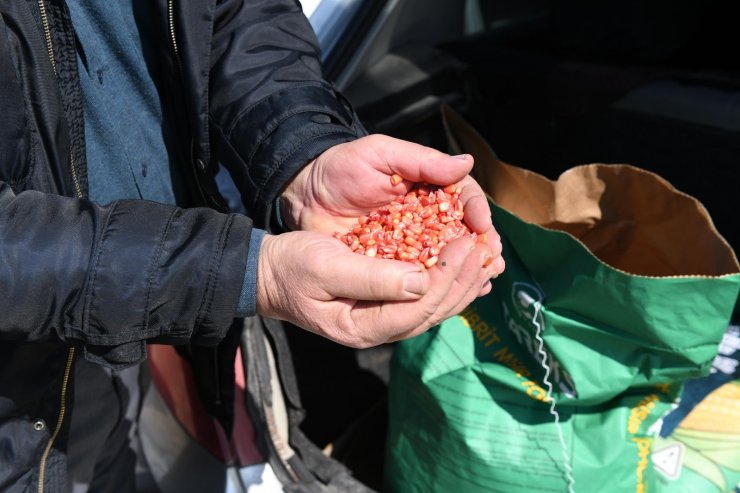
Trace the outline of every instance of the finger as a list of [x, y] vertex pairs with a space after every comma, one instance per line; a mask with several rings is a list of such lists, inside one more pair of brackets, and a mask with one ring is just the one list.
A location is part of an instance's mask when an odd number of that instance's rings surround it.
[[430, 282], [428, 273], [417, 266], [410, 263], [396, 260], [374, 258], [350, 252], [336, 256], [326, 265], [321, 279], [322, 283], [322, 288], [332, 295], [339, 298], [349, 298], [355, 300], [377, 300], [398, 301], [419, 299], [429, 290]]
[[[441, 251], [438, 262], [429, 270], [431, 288], [423, 300], [434, 308], [434, 313], [439, 312], [442, 305], [449, 304], [450, 297], [457, 296], [461, 281], [466, 279], [470, 276], [471, 260], [476, 254], [476, 250], [487, 247], [466, 237], [454, 240]], [[438, 323], [442, 320], [434, 320], [433, 324]]]
[[[489, 265], [487, 268], [484, 261], [483, 265], [479, 270], [479, 276], [469, 290], [462, 296], [457, 305], [452, 308], [447, 315], [447, 318], [451, 317], [460, 313], [468, 307], [475, 299], [483, 294], [490, 292], [492, 286], [490, 280], [492, 276], [492, 271]], [[490, 257], [484, 257], [487, 259]]]
[[444, 296], [437, 306], [434, 313], [429, 316], [426, 324], [404, 332], [400, 332], [390, 338], [388, 342], [393, 342], [419, 335], [430, 328], [459, 313], [471, 303], [481, 292], [483, 283], [488, 281], [490, 276], [488, 270], [484, 265], [490, 256], [490, 249], [484, 245], [477, 244], [466, 258], [460, 270]]
[[478, 297], [482, 297], [488, 294], [492, 291], [493, 288], [491, 280], [486, 280], [488, 281], [485, 281], [479, 293], [478, 292]]
[[490, 265], [486, 265], [493, 258], [489, 246], [478, 243], [467, 258], [462, 270], [456, 278], [450, 290], [443, 301], [441, 302], [435, 315], [438, 319], [443, 320], [457, 314], [476, 298], [484, 282], [490, 278]]
[[392, 343], [418, 336], [418, 335], [422, 334], [434, 326], [432, 325], [423, 325], [401, 333], [398, 333], [388, 339], [385, 343]]
[[[446, 247], [447, 257], [440, 256], [440, 260], [436, 266], [430, 270], [430, 276], [434, 287], [445, 286], [439, 290], [441, 296], [432, 303], [434, 311], [428, 315], [425, 323], [404, 332], [399, 332], [388, 341], [391, 342], [415, 336], [440, 323], [456, 313], [454, 308], [469, 304], [480, 290], [480, 286], [483, 280], [488, 277], [482, 272], [484, 264], [490, 250], [485, 245], [465, 243], [458, 240]], [[459, 269], [448, 269], [453, 263], [462, 260], [462, 264]], [[440, 283], [440, 277], [452, 278], [452, 282]]]
[[459, 277], [468, 257], [475, 248], [475, 243], [467, 238], [461, 238], [449, 244], [440, 255], [440, 259], [436, 265], [427, 271], [430, 279], [430, 287], [427, 293], [421, 298], [415, 301], [399, 302], [392, 302], [375, 305], [364, 303], [358, 303], [348, 309], [344, 316], [350, 317], [353, 326], [359, 327], [371, 332], [378, 330], [385, 331], [382, 336], [376, 333], [376, 337], [380, 337], [384, 340], [395, 340], [399, 334], [405, 334], [411, 331], [421, 332], [442, 321], [434, 318], [441, 303], [445, 300], [455, 281]]
[[374, 135], [369, 138], [376, 155], [380, 157], [380, 165], [384, 167], [381, 171], [389, 175], [397, 174], [409, 182], [424, 182], [441, 185], [446, 185], [460, 181], [469, 173], [473, 165], [473, 159], [471, 155], [450, 156], [435, 149], [411, 142], [380, 135]]
[[490, 263], [486, 266], [490, 272], [490, 277], [498, 277], [504, 270], [505, 266], [505, 262], [502, 256], [503, 250], [501, 238], [493, 229], [486, 234], [487, 239], [486, 243], [491, 250], [491, 258]]
[[[424, 325], [402, 332], [398, 333], [387, 340], [387, 344], [414, 337], [423, 333], [430, 329], [433, 325], [429, 324], [428, 326]], [[482, 297], [492, 292], [493, 287], [490, 279], [486, 279], [476, 297]], [[473, 300], [461, 302], [453, 311], [453, 312], [448, 318], [454, 315], [461, 313]]]
[[490, 209], [487, 198], [479, 184], [471, 177], [466, 177], [461, 184], [462, 188], [460, 195], [460, 200], [463, 204], [465, 222], [475, 233], [486, 233], [493, 228]]
[[493, 278], [500, 276], [504, 272], [505, 268], [505, 260], [502, 255], [494, 259], [491, 265], [491, 269], [494, 271]]
[[491, 257], [488, 257], [484, 263], [484, 270], [488, 279], [496, 279], [502, 274], [505, 268], [505, 261], [501, 253], [501, 243], [499, 239], [494, 245], [488, 245], [491, 250]]
[[503, 252], [503, 250], [501, 238], [495, 230], [496, 229], [491, 228], [486, 234], [486, 243], [491, 249], [494, 258], [501, 256]]

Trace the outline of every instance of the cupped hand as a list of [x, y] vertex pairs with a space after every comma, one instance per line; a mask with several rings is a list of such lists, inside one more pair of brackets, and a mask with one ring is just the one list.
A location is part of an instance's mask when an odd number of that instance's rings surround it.
[[[490, 240], [496, 241], [498, 237], [492, 224], [490, 211], [485, 195], [477, 182], [468, 175], [473, 165], [473, 157], [468, 155], [451, 156], [428, 147], [382, 135], [371, 135], [348, 143], [337, 145], [327, 150], [303, 169], [284, 190], [281, 197], [281, 208], [284, 219], [292, 229], [317, 231], [329, 234], [337, 232], [344, 233], [360, 216], [388, 203], [397, 196], [406, 194], [416, 183], [423, 182], [440, 185], [458, 184], [462, 189], [460, 198], [464, 206], [465, 222], [471, 230], [479, 234], [485, 233]], [[390, 182], [393, 174], [401, 176], [404, 180], [395, 186]]]
[[464, 237], [453, 241], [443, 250], [436, 265], [426, 270], [407, 262], [367, 257], [353, 253], [337, 239], [315, 232], [292, 232], [276, 236], [266, 235], [262, 242], [257, 279], [257, 312], [263, 315], [288, 321], [344, 345], [363, 348], [414, 336], [460, 312], [477, 296], [488, 293], [491, 288], [489, 279], [498, 272], [493, 264], [486, 265], [491, 255], [500, 255], [500, 243], [497, 249]]

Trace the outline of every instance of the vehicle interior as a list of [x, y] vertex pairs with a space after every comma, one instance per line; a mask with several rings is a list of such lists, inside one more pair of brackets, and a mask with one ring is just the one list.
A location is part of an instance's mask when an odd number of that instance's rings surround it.
[[[656, 173], [703, 203], [719, 231], [735, 250], [740, 244], [739, 202], [737, 197], [740, 148], [740, 59], [735, 55], [740, 39], [730, 1], [648, 0], [589, 2], [583, 0], [392, 0], [360, 2], [361, 12], [340, 29], [340, 39], [326, 52], [326, 72], [353, 104], [370, 132], [386, 133], [448, 151], [439, 108], [446, 103], [462, 114], [487, 140], [502, 160], [534, 171], [554, 180], [569, 167], [584, 163], [628, 163]], [[374, 489], [382, 489], [386, 401], [385, 396], [392, 345], [358, 351], [338, 346], [298, 329], [287, 331], [305, 415], [301, 428], [314, 443], [350, 468], [358, 479]]]

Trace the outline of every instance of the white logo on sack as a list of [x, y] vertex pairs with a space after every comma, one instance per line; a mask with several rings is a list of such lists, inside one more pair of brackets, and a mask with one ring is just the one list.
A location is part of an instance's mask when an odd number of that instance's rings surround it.
[[535, 314], [537, 321], [544, 330], [544, 320], [540, 310], [537, 309], [537, 305], [541, 306], [544, 296], [537, 287], [527, 283], [521, 282], [514, 282], [512, 286], [512, 304], [519, 315], [523, 318], [531, 321], [535, 321]]
[[676, 443], [655, 451], [650, 455], [655, 469], [671, 480], [676, 480], [680, 475], [683, 456], [683, 445], [680, 443]]
[[[526, 327], [538, 325], [545, 331], [544, 318], [541, 311], [542, 303], [544, 296], [538, 287], [524, 282], [514, 282], [512, 286], [510, 303], [514, 310], [515, 316], [512, 316], [506, 303], [502, 303], [503, 311], [507, 326], [520, 344], [524, 345], [540, 364], [544, 363], [530, 332]], [[547, 355], [547, 363], [551, 370], [554, 381], [566, 397], [571, 398], [578, 396], [571, 376], [562, 368], [560, 364], [547, 349], [544, 349]]]
[[740, 326], [734, 325], [730, 325], [719, 345], [718, 354], [715, 358], [711, 370], [712, 373], [720, 372], [728, 375], [732, 375], [736, 373], [739, 363], [738, 356], [734, 355], [740, 350]]

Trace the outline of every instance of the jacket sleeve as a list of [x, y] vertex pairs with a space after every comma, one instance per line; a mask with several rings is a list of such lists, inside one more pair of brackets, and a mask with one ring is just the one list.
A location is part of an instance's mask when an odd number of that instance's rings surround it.
[[112, 366], [125, 366], [145, 358], [145, 342], [216, 344], [223, 338], [234, 316], [245, 270], [251, 222], [243, 216], [221, 214], [209, 209], [182, 209], [146, 201], [119, 201], [103, 207], [87, 201], [30, 191], [15, 194], [9, 185], [0, 182], [0, 337], [4, 341], [31, 342], [58, 338], [74, 343], [82, 343], [89, 359], [98, 360]]
[[216, 6], [210, 80], [210, 104], [211, 126], [217, 139], [221, 158], [236, 178], [250, 215], [260, 227], [269, 227], [274, 201], [285, 184], [309, 161], [334, 145], [352, 140], [366, 134], [349, 103], [322, 77], [318, 41], [298, 2], [294, 0], [221, 0]]

